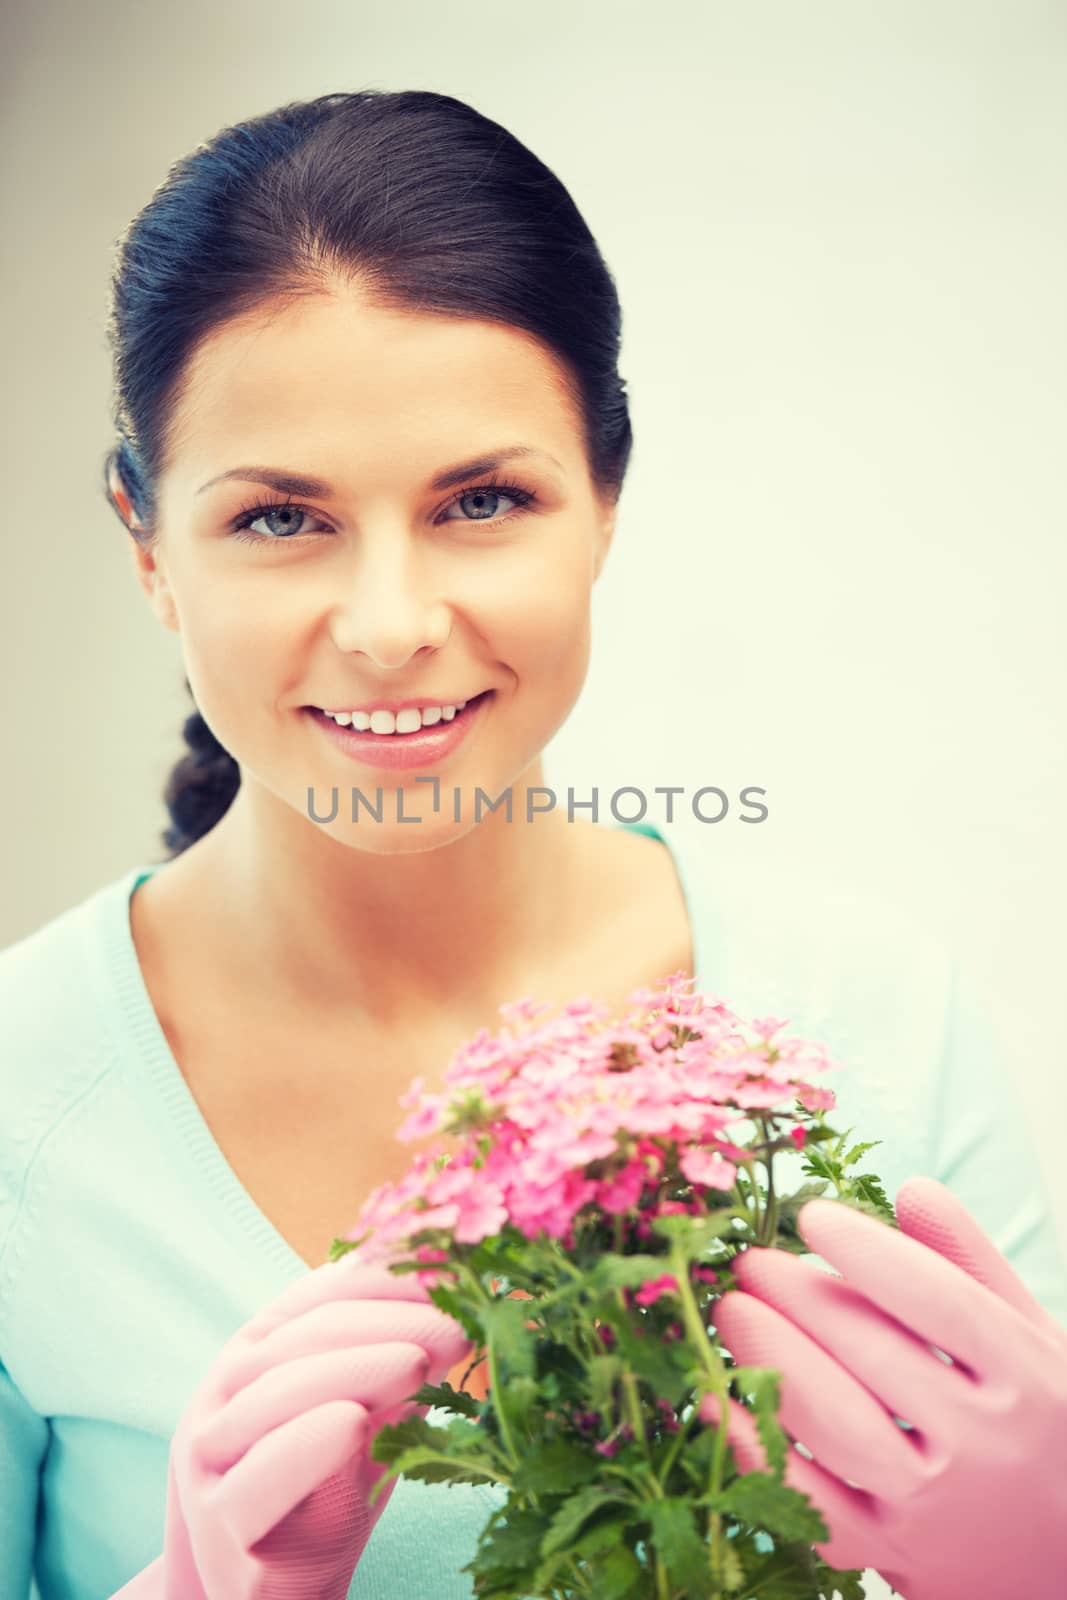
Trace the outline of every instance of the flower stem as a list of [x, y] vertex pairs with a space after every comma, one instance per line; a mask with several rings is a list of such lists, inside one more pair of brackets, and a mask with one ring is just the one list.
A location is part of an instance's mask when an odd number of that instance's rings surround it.
[[[688, 1273], [689, 1263], [676, 1243], [672, 1250], [672, 1261], [684, 1323], [706, 1374], [708, 1391], [717, 1395], [721, 1403], [721, 1413], [713, 1454], [709, 1491], [713, 1499], [721, 1492], [729, 1414], [729, 1379], [725, 1368], [709, 1337], [691, 1290]], [[712, 1508], [709, 1512], [709, 1537], [711, 1545], [711, 1568], [713, 1579], [717, 1579], [722, 1570], [724, 1561], [722, 1513]]]
[[492, 1335], [490, 1334], [487, 1351], [490, 1393], [501, 1436], [512, 1466], [518, 1466], [521, 1460], [501, 1398], [502, 1392], [499, 1376], [496, 1351]]
[[[651, 1461], [651, 1456], [642, 1411], [636, 1376], [630, 1369], [624, 1369], [621, 1374], [621, 1379], [628, 1417], [635, 1436], [639, 1439], [647, 1458]], [[621, 1289], [617, 1289], [616, 1296], [622, 1310], [626, 1313], [626, 1306]]]
[[767, 1177], [767, 1203], [764, 1216], [765, 1227], [758, 1235], [758, 1243], [767, 1246], [774, 1245], [777, 1229], [777, 1199], [774, 1186], [773, 1155], [770, 1146], [772, 1142], [767, 1130], [766, 1120], [761, 1117], [756, 1119], [760, 1127], [763, 1138], [767, 1147], [765, 1162]]
[[752, 1231], [755, 1236], [759, 1238], [762, 1222], [762, 1212], [759, 1200], [759, 1189], [755, 1174], [755, 1162], [746, 1160], [743, 1165], [749, 1180], [750, 1197], [747, 1203], [747, 1207], [753, 1215]]
[[[510, 1465], [516, 1468], [521, 1464], [521, 1454], [517, 1448], [503, 1402], [503, 1390], [500, 1381], [497, 1354], [491, 1333], [486, 1348], [486, 1357], [488, 1366], [489, 1396], [497, 1421], [501, 1438], [506, 1450]], [[462, 1273], [473, 1293], [487, 1304], [492, 1303], [492, 1297], [488, 1295], [476, 1274], [463, 1263], [457, 1263], [458, 1270]]]

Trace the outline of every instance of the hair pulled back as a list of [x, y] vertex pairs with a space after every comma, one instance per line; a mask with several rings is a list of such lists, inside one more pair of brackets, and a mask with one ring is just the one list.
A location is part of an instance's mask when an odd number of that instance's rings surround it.
[[[122, 519], [109, 483], [112, 470], [120, 478], [139, 526], [127, 530], [145, 546], [155, 542], [158, 479], [166, 463], [170, 425], [190, 360], [202, 340], [220, 326], [268, 302], [284, 305], [357, 279], [382, 307], [497, 321], [538, 337], [562, 362], [582, 420], [589, 471], [598, 491], [618, 497], [633, 443], [624, 381], [618, 373], [621, 315], [614, 280], [573, 200], [559, 179], [511, 133], [461, 100], [437, 92], [364, 90], [295, 102], [224, 129], [177, 163], [118, 240], [110, 289], [108, 332], [114, 370], [113, 415], [118, 441], [104, 460], [104, 494]], [[170, 774], [164, 796], [171, 820], [161, 839], [173, 857], [210, 830], [228, 808], [240, 784], [239, 766], [195, 708], [182, 728], [188, 749]]]

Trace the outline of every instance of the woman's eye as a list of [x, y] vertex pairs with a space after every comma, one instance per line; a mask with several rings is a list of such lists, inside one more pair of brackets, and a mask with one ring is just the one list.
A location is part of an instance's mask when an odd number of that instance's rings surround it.
[[529, 504], [534, 498], [532, 492], [524, 490], [515, 485], [502, 485], [494, 486], [484, 485], [465, 490], [452, 501], [445, 511], [449, 512], [458, 507], [463, 508], [463, 516], [453, 517], [446, 514], [442, 520], [463, 520], [472, 522], [493, 520], [500, 515], [500, 501], [510, 501], [513, 509], [502, 513], [505, 517], [510, 516], [514, 510]]
[[[232, 525], [235, 535], [254, 541], [284, 542], [299, 533], [309, 531], [299, 525], [307, 519], [316, 520], [314, 513], [301, 506], [288, 502], [247, 508]], [[258, 521], [267, 524], [270, 531], [263, 533], [256, 532], [255, 525]]]
[[[245, 506], [231, 525], [231, 532], [237, 539], [255, 544], [292, 542], [299, 537], [320, 531], [325, 524], [309, 509], [293, 501]], [[536, 494], [517, 485], [493, 483], [468, 488], [455, 497], [439, 520], [471, 523], [508, 520], [536, 499]], [[318, 522], [319, 529], [308, 529], [307, 521]], [[262, 523], [267, 531], [257, 531], [256, 523]], [[454, 516], [450, 514], [457, 507], [461, 514]]]

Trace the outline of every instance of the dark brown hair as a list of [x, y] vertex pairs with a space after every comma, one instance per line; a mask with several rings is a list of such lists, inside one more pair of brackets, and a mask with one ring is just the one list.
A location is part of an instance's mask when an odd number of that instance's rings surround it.
[[[109, 484], [112, 470], [122, 483], [140, 527], [127, 530], [146, 545], [154, 539], [157, 482], [166, 458], [169, 425], [190, 358], [207, 334], [265, 302], [287, 303], [328, 290], [332, 279], [357, 278], [382, 306], [501, 322], [535, 335], [559, 357], [578, 404], [591, 476], [599, 492], [618, 498], [633, 441], [625, 385], [617, 371], [622, 319], [614, 280], [570, 194], [550, 170], [510, 132], [458, 99], [435, 92], [363, 90], [294, 103], [225, 129], [177, 163], [117, 243], [107, 330], [114, 361], [114, 420], [119, 440], [104, 463], [105, 494], [121, 518]], [[172, 820], [161, 839], [172, 857], [210, 830], [227, 810], [241, 782], [238, 765], [195, 708], [182, 729], [188, 749], [169, 776], [164, 797]]]

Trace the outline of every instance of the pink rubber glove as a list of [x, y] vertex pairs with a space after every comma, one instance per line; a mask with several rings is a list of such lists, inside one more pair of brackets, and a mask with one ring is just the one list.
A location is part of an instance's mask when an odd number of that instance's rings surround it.
[[[844, 1275], [840, 1278], [784, 1250], [751, 1249], [733, 1263], [742, 1291], [731, 1291], [719, 1302], [716, 1326], [735, 1361], [781, 1371], [781, 1423], [816, 1459], [788, 1450], [786, 1483], [809, 1494], [832, 1532], [829, 1542], [814, 1547], [833, 1567], [875, 1569], [908, 1600], [1061, 1600], [1067, 1563], [1067, 1334], [1038, 1303], [960, 1202], [936, 1180], [919, 1177], [902, 1185], [895, 1205], [900, 1231], [837, 1202], [817, 1198], [799, 1210], [798, 1227], [809, 1248]], [[751, 1414], [731, 1401], [730, 1439], [740, 1471], [766, 1468]], [[704, 1400], [700, 1415], [714, 1422], [719, 1408]], [[894, 1416], [913, 1425], [915, 1432], [902, 1430]]]
[[163, 1554], [115, 1594], [123, 1600], [343, 1600], [365, 1546], [397, 1483], [394, 1476], [371, 1507], [367, 1494], [388, 1468], [371, 1460], [368, 1449], [380, 1426], [428, 1411], [408, 1400], [423, 1381], [436, 1383], [474, 1349], [459, 1325], [434, 1306], [414, 1275], [394, 1275], [383, 1264], [360, 1264], [352, 1254], [313, 1269], [234, 1334], [218, 1355], [179, 1422], [171, 1444]]

